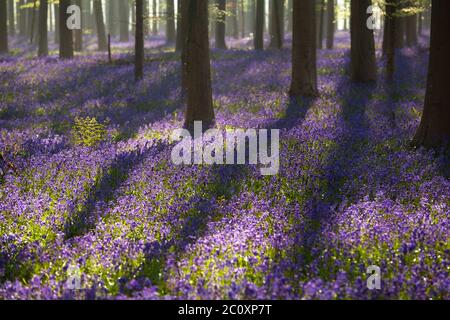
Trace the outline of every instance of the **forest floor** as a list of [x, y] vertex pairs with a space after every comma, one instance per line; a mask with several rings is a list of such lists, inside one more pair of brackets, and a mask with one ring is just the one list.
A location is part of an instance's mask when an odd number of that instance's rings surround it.
[[[321, 299], [354, 298], [449, 299], [449, 215], [450, 209], [449, 154], [411, 148], [410, 142], [419, 123], [425, 92], [428, 55], [425, 49], [402, 49], [397, 56], [398, 71], [394, 83], [386, 83], [382, 77], [383, 63], [379, 63], [379, 82], [375, 85], [353, 85], [347, 76], [349, 40], [347, 34], [339, 34], [335, 50], [319, 50], [318, 67], [320, 97], [314, 100], [290, 101], [287, 95], [290, 81], [290, 49], [256, 52], [249, 50], [212, 51], [213, 97], [218, 126], [230, 128], [280, 128], [280, 173], [275, 176], [261, 176], [257, 166], [174, 166], [170, 160], [171, 146], [168, 138], [171, 130], [182, 126], [183, 113], [180, 95], [180, 57], [157, 42], [146, 54], [145, 79], [135, 85], [132, 57], [125, 47], [113, 54], [114, 64], [108, 64], [104, 54], [84, 54], [70, 61], [61, 61], [55, 56], [37, 60], [18, 48], [13, 57], [0, 57], [0, 148], [6, 160], [17, 168], [0, 179], [0, 299], [27, 298], [45, 299], [74, 298], [142, 299], [177, 298], [199, 299], [260, 298]], [[366, 283], [368, 266], [377, 265], [381, 271], [381, 290], [369, 290]]]

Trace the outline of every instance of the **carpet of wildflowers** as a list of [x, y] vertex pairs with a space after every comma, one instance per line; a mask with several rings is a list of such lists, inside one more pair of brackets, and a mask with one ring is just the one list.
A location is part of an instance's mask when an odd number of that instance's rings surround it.
[[[0, 299], [379, 299], [450, 299], [449, 222], [450, 208], [449, 153], [412, 148], [409, 143], [419, 123], [424, 98], [428, 56], [422, 48], [398, 51], [398, 73], [393, 83], [386, 83], [382, 75], [383, 62], [379, 59], [380, 79], [376, 85], [351, 84], [347, 75], [349, 41], [347, 34], [339, 34], [335, 50], [321, 50], [318, 54], [318, 66], [320, 97], [313, 100], [291, 101], [286, 94], [290, 80], [290, 49], [256, 52], [246, 49], [250, 43], [245, 40], [233, 44], [240, 48], [224, 51], [212, 50], [212, 69], [214, 104], [218, 127], [281, 128], [280, 173], [275, 176], [261, 176], [256, 166], [174, 166], [170, 160], [171, 146], [168, 137], [171, 130], [182, 126], [183, 110], [181, 101], [179, 56], [164, 46], [161, 40], [148, 45], [144, 80], [135, 85], [132, 54], [125, 45], [116, 50], [112, 66], [104, 54], [83, 54], [70, 61], [61, 61], [54, 55], [41, 60], [24, 53], [26, 48], [16, 49], [14, 56], [0, 57], [0, 152], [17, 168], [0, 179]], [[371, 265], [381, 267], [381, 290], [368, 290], [366, 268]], [[76, 290], [67, 285], [75, 275], [82, 290]]]

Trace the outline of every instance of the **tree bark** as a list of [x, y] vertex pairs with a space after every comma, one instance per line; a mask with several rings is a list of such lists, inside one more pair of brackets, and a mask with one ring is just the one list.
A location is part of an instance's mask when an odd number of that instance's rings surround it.
[[8, 38], [7, 17], [7, 0], [0, 0], [0, 54], [3, 54], [8, 52]]
[[318, 23], [317, 42], [317, 47], [320, 49], [324, 48], [323, 47], [323, 43], [324, 25], [324, 21], [325, 5], [324, 0], [320, 0], [320, 5], [319, 9], [320, 17]]
[[129, 40], [129, 5], [128, 0], [119, 0], [120, 23], [120, 42], [128, 42]]
[[384, 32], [384, 46], [386, 54], [386, 77], [390, 82], [393, 78], [395, 71], [395, 40], [396, 16], [398, 0], [389, 0], [391, 1], [385, 4], [385, 8], [386, 14]]
[[48, 0], [40, 0], [39, 15], [39, 39], [38, 56], [42, 57], [48, 55], [48, 27], [47, 23], [48, 17]]
[[167, 13], [166, 34], [166, 39], [168, 43], [172, 43], [175, 42], [176, 38], [175, 29], [175, 19], [174, 4], [174, 0], [167, 0]]
[[334, 0], [328, 0], [327, 3], [327, 16], [328, 20], [327, 27], [327, 37], [326, 46], [328, 50], [333, 49], [334, 45], [335, 22], [335, 5]]
[[103, 9], [101, 0], [94, 0], [93, 5], [94, 13], [96, 24], [97, 32], [98, 50], [103, 52], [107, 51], [107, 40], [104, 20], [103, 13]]
[[210, 62], [208, 32], [208, 0], [187, 0], [187, 27], [186, 42], [182, 56], [182, 62], [186, 71], [187, 81], [186, 96], [187, 94], [187, 104], [185, 118], [185, 127], [193, 133], [194, 121], [201, 121], [205, 130], [213, 126], [215, 119], [212, 101]]
[[[82, 18], [81, 25], [81, 29], [74, 30], [74, 39], [75, 37], [74, 44], [74, 50], [77, 52], [81, 52], [83, 49], [83, 31], [85, 21], [83, 19], [83, 15], [81, 15], [81, 20]], [[79, 6], [82, 11], [83, 8], [81, 0], [75, 0], [74, 3], [75, 4]]]
[[157, 6], [157, 1], [155, 0], [153, 0], [152, 9], [152, 33], [154, 36], [158, 35], [158, 24], [157, 17], [158, 13]]
[[60, 24], [59, 22], [60, 18], [59, 8], [59, 4], [54, 4], [54, 8], [55, 26], [54, 42], [59, 44], [60, 36]]
[[231, 10], [232, 30], [232, 34], [233, 38], [238, 39], [239, 37], [239, 32], [238, 17], [239, 13], [238, 6], [238, 0], [231, 0], [230, 3]]
[[216, 17], [215, 40], [215, 47], [218, 49], [227, 49], [227, 47], [225, 41], [225, 22], [226, 0], [217, 0], [217, 4], [219, 12], [219, 13], [218, 17]]
[[375, 47], [373, 31], [367, 27], [367, 20], [369, 16], [367, 13], [367, 8], [372, 4], [372, 0], [352, 0], [351, 3], [351, 60], [351, 80], [357, 82], [369, 82], [376, 81], [376, 66]]
[[9, 0], [8, 3], [8, 16], [9, 30], [9, 34], [10, 36], [14, 36], [15, 34], [15, 18], [14, 13], [15, 15], [14, 4], [14, 0]]
[[292, 76], [291, 85], [289, 93], [291, 97], [314, 97], [318, 95], [317, 82], [316, 59], [316, 9], [314, 0], [295, 0], [293, 3], [293, 33], [292, 37], [293, 41], [292, 48]]
[[136, 22], [135, 45], [135, 80], [138, 81], [143, 78], [144, 52], [144, 4], [143, 0], [136, 0]]
[[450, 137], [450, 83], [447, 78], [450, 73], [450, 43], [448, 40], [448, 32], [450, 29], [450, 1], [446, 0], [432, 0], [431, 34], [430, 53], [430, 60], [428, 73], [427, 86], [424, 109], [420, 125], [416, 134], [413, 140], [413, 144], [417, 146], [423, 146], [433, 148], [439, 148], [448, 145]]
[[70, 0], [60, 0], [59, 20], [60, 30], [60, 45], [59, 50], [60, 54], [60, 58], [65, 59], [69, 59], [73, 58], [74, 54], [73, 41], [73, 35], [72, 30], [68, 29], [66, 24], [67, 18], [68, 20], [67, 8], [70, 6], [71, 2]]
[[270, 48], [282, 49], [283, 45], [284, 31], [284, 0], [272, 0], [271, 11], [272, 20], [270, 34], [271, 37]]
[[412, 47], [416, 45], [417, 45], [417, 15], [411, 15], [407, 17], [406, 18], [406, 44], [408, 47]]
[[254, 44], [255, 50], [264, 50], [264, 36], [265, 14], [265, 0], [256, 0], [256, 19], [254, 37]]

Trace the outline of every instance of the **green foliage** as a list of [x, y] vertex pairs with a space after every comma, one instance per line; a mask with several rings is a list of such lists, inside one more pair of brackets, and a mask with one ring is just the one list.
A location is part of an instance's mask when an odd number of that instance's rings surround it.
[[77, 117], [75, 119], [75, 123], [72, 129], [72, 136], [75, 144], [80, 145], [91, 146], [95, 146], [106, 138], [106, 129], [104, 125], [100, 123], [93, 117], [92, 118], [88, 117], [83, 118]]

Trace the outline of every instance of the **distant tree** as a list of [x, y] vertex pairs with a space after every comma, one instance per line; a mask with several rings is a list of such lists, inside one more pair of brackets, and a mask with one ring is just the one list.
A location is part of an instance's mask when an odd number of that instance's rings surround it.
[[14, 36], [16, 31], [15, 30], [15, 16], [14, 5], [15, 1], [13, 0], [9, 0], [8, 3], [8, 10], [9, 34], [10, 36]]
[[227, 48], [225, 40], [225, 24], [226, 0], [216, 0], [217, 2], [218, 14], [216, 18], [215, 37], [215, 44], [216, 48], [221, 49], [225, 49]]
[[54, 4], [54, 8], [55, 26], [54, 41], [55, 43], [59, 43], [60, 35], [60, 25], [59, 21], [60, 19], [59, 4]]
[[386, 58], [386, 78], [391, 81], [395, 72], [395, 33], [397, 14], [397, 10], [398, 0], [391, 0], [385, 4], [385, 11], [386, 13], [384, 31], [384, 46], [383, 46]]
[[326, 46], [328, 50], [333, 49], [334, 43], [335, 23], [335, 0], [327, 0], [327, 35]]
[[317, 42], [317, 47], [320, 49], [324, 48], [323, 47], [323, 42], [324, 26], [325, 18], [324, 20], [325, 12], [325, 0], [320, 0], [319, 5], [319, 10], [318, 8], [319, 13], [319, 17], [318, 21], [315, 22], [318, 23]]
[[185, 116], [185, 127], [192, 132], [193, 131], [194, 121], [202, 121], [204, 129], [214, 126], [215, 119], [212, 100], [211, 75], [210, 64], [208, 30], [208, 0], [186, 0], [187, 4], [187, 26], [186, 41], [182, 55], [182, 63], [186, 71], [186, 94], [187, 104]]
[[292, 6], [293, 0], [288, 0], [288, 3], [287, 8], [288, 6], [287, 13], [287, 23], [286, 30], [289, 32], [293, 31], [292, 30]]
[[158, 23], [157, 19], [158, 17], [157, 1], [155, 0], [153, 0], [152, 9], [152, 33], [154, 36], [158, 35]]
[[413, 145], [420, 146], [439, 148], [449, 143], [450, 135], [450, 83], [447, 78], [450, 73], [450, 41], [448, 41], [448, 33], [450, 29], [450, 1], [446, 0], [432, 0], [431, 35], [429, 66], [425, 103], [421, 122], [417, 132], [413, 140]]
[[264, 48], [264, 36], [265, 14], [265, 0], [256, 0], [256, 19], [254, 37], [254, 44], [255, 50], [263, 50]]
[[293, 0], [293, 24], [292, 47], [292, 76], [291, 85], [289, 93], [291, 97], [312, 97], [317, 96], [318, 92], [317, 85], [316, 56], [316, 9], [314, 0]]
[[135, 80], [138, 81], [143, 78], [144, 52], [144, 4], [143, 0], [136, 0], [136, 22], [135, 45]]
[[239, 37], [239, 33], [238, 16], [239, 16], [238, 9], [238, 0], [230, 0], [229, 3], [231, 15], [232, 23], [231, 22], [232, 28], [232, 36], [236, 39], [240, 38]]
[[367, 20], [369, 16], [366, 9], [372, 4], [372, 0], [352, 0], [351, 3], [351, 79], [356, 82], [367, 82], [376, 81], [376, 66], [375, 47], [373, 31], [367, 27]]
[[406, 17], [406, 44], [408, 47], [412, 47], [416, 45], [417, 45], [417, 16], [418, 15], [414, 14]]
[[272, 20], [270, 33], [271, 39], [269, 47], [280, 49], [283, 47], [284, 33], [284, 0], [271, 0], [271, 13]]
[[93, 6], [96, 25], [97, 33], [98, 50], [104, 52], [102, 51], [107, 51], [107, 40], [104, 20], [103, 13], [102, 1], [100, 0], [93, 0]]
[[[82, 25], [86, 23], [86, 21], [83, 21], [83, 15], [81, 15], [81, 19], [82, 23], [81, 28], [79, 29], [74, 30], [74, 50], [77, 52], [81, 52], [83, 49], [83, 31], [84, 25]], [[83, 9], [82, 2], [81, 0], [74, 0], [73, 3], [77, 5], [80, 9]]]
[[38, 56], [42, 57], [48, 55], [48, 4], [48, 0], [40, 0], [39, 15], [39, 37]]
[[119, 23], [120, 27], [120, 41], [123, 42], [128, 42], [129, 40], [129, 5], [128, 0], [119, 0], [119, 7], [120, 19]]
[[166, 34], [166, 39], [168, 43], [172, 43], [175, 42], [176, 38], [175, 29], [175, 15], [174, 0], [167, 0], [166, 3], [167, 9], [167, 13]]
[[7, 53], [8, 51], [8, 38], [7, 17], [7, 0], [0, 0], [0, 54]]

